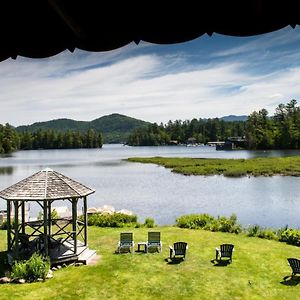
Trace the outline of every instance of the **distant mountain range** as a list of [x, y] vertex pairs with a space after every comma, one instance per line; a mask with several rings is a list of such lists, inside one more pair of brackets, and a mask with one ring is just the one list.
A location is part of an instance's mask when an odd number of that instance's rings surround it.
[[[146, 126], [151, 123], [123, 115], [115, 113], [114, 114], [106, 115], [91, 121], [78, 121], [66, 118], [53, 120], [42, 122], [37, 122], [30, 125], [26, 125], [17, 127], [16, 130], [20, 132], [27, 131], [34, 132], [40, 129], [44, 130], [51, 129], [64, 132], [68, 130], [86, 132], [90, 127], [103, 134], [104, 143], [119, 143], [126, 142], [128, 136], [137, 128]], [[245, 115], [238, 116], [230, 115], [219, 118], [225, 121], [245, 121], [248, 117]]]
[[242, 115], [238, 116], [234, 115], [227, 115], [229, 116], [224, 116], [220, 118], [221, 120], [228, 121], [228, 122], [231, 121], [246, 121], [248, 117], [247, 115]]
[[116, 143], [125, 142], [129, 134], [137, 128], [141, 127], [146, 126], [150, 123], [123, 115], [114, 113], [114, 114], [104, 116], [91, 121], [78, 121], [70, 119], [59, 119], [42, 122], [37, 122], [30, 125], [17, 127], [16, 130], [20, 132], [25, 131], [33, 132], [39, 129], [45, 130], [47, 129], [51, 129], [64, 132], [68, 130], [86, 132], [90, 127], [103, 134], [104, 143]]

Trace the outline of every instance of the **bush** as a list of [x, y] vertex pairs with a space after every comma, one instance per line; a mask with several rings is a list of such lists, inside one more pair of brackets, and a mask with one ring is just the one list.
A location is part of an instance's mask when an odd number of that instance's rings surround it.
[[148, 228], [152, 228], [155, 227], [155, 223], [154, 219], [150, 218], [146, 218], [144, 224], [144, 226]]
[[292, 228], [284, 230], [280, 233], [279, 240], [286, 243], [298, 246], [300, 246], [300, 230], [296, 229], [290, 229]]
[[188, 215], [185, 215], [180, 217], [176, 219], [177, 226], [181, 228], [184, 228], [197, 229], [206, 227], [206, 225], [211, 223], [214, 219], [213, 217], [207, 214], [192, 214]]
[[[56, 209], [54, 209], [56, 208], [52, 209], [51, 214], [51, 219], [56, 219], [60, 218], [60, 217]], [[38, 213], [37, 220], [43, 220], [44, 216], [43, 217], [43, 212], [41, 211]]]
[[265, 239], [273, 240], [277, 240], [278, 238], [276, 231], [266, 228], [268, 229], [262, 229], [258, 232], [257, 237]]
[[237, 224], [237, 216], [234, 214], [231, 215], [229, 219], [223, 216], [219, 217], [216, 220], [214, 217], [207, 214], [190, 214], [192, 215], [187, 215], [177, 218], [176, 223], [177, 221], [177, 226], [182, 228], [199, 229], [201, 228], [205, 230], [216, 231], [228, 232], [233, 233], [239, 233], [243, 230], [240, 224]]
[[254, 226], [249, 226], [249, 228], [247, 230], [247, 236], [252, 237], [256, 237], [261, 229], [260, 226], [256, 225], [252, 225]]
[[89, 226], [108, 227], [121, 227], [135, 225], [136, 222], [137, 224], [137, 216], [135, 215], [128, 215], [121, 213], [107, 214], [95, 213], [88, 216], [88, 224]]
[[[0, 227], [0, 230], [7, 230], [8, 228], [7, 220], [5, 220], [1, 223]], [[11, 225], [10, 225], [11, 227], [12, 229], [14, 225], [14, 221], [11, 221]]]
[[13, 265], [12, 269], [11, 276], [14, 279], [24, 279], [27, 281], [35, 281], [40, 278], [45, 279], [49, 271], [50, 267], [50, 261], [49, 259], [45, 259], [40, 255], [38, 253], [34, 253], [30, 258], [29, 260], [23, 261], [16, 261]]
[[1, 223], [0, 228], [0, 230], [7, 230], [8, 226], [7, 225], [7, 221], [5, 220]]

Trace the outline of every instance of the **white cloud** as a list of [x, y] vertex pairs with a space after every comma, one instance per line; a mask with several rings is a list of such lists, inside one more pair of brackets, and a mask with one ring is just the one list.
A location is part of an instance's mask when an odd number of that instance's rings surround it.
[[[81, 120], [91, 120], [98, 117], [115, 112], [150, 121], [157, 122], [179, 119], [187, 119], [203, 117], [213, 117], [231, 114], [249, 114], [253, 111], [265, 108], [273, 112], [276, 105], [275, 101], [284, 102], [300, 96], [300, 87], [297, 82], [300, 75], [300, 69], [297, 65], [292, 67], [268, 72], [250, 72], [249, 66], [256, 60], [238, 60], [231, 62], [225, 59], [213, 62], [195, 61], [194, 64], [188, 63], [182, 52], [165, 53], [139, 54], [137, 46], [128, 44], [128, 46], [111, 52], [99, 53], [85, 53], [81, 51], [72, 54], [67, 52], [45, 60], [35, 60], [20, 58], [15, 61], [10, 60], [0, 63], [0, 100], [1, 110], [0, 123], [8, 122], [14, 125], [28, 124], [34, 122], [66, 117]], [[281, 35], [272, 37], [279, 43], [284, 44], [285, 36]], [[144, 50], [149, 46], [145, 44], [140, 48]], [[286, 55], [292, 56], [290, 50]], [[255, 48], [254, 40], [251, 47]], [[244, 48], [234, 49], [240, 51]]]

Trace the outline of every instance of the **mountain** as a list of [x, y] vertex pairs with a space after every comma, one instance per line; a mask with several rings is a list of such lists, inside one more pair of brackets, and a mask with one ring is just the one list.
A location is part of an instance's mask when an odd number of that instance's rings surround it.
[[137, 128], [146, 126], [150, 123], [123, 115], [114, 113], [114, 114], [103, 116], [94, 120], [90, 121], [78, 121], [70, 119], [59, 119], [42, 122], [37, 122], [30, 125], [26, 125], [17, 127], [16, 130], [20, 132], [26, 131], [33, 132], [39, 129], [51, 129], [64, 132], [68, 130], [84, 132], [91, 128], [95, 129], [103, 134], [104, 143], [121, 143], [126, 141], [130, 133]]
[[68, 130], [80, 131], [81, 132], [86, 131], [89, 127], [90, 129], [89, 123], [91, 122], [83, 121], [79, 121], [63, 118], [65, 119], [59, 119], [42, 122], [37, 122], [30, 125], [25, 125], [17, 127], [16, 130], [22, 132], [22, 131], [26, 131], [33, 132], [38, 130], [39, 129], [45, 130], [47, 129], [51, 129], [64, 132]]
[[247, 115], [242, 115], [238, 116], [234, 115], [227, 115], [229, 116], [224, 116], [219, 119], [229, 122], [232, 121], [246, 121], [248, 117]]

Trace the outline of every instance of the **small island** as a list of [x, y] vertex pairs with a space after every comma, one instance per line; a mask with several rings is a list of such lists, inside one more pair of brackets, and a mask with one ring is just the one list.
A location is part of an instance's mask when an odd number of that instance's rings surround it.
[[271, 176], [275, 175], [288, 176], [300, 176], [300, 156], [295, 156], [291, 157], [278, 157], [264, 158], [242, 159], [216, 159], [198, 158], [158, 157], [144, 158], [138, 157], [128, 158], [128, 161], [144, 163], [150, 163], [160, 165], [166, 168], [171, 168], [173, 172], [188, 175], [223, 175], [227, 177], [259, 176]]

